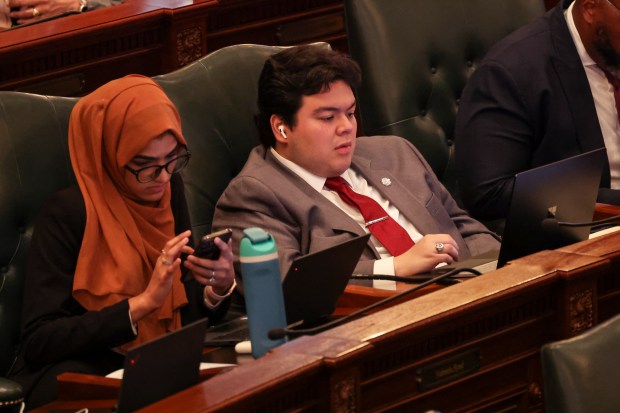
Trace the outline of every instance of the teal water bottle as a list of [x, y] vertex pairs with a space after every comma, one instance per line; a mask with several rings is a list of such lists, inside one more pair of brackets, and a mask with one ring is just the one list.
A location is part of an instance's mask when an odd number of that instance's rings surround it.
[[273, 329], [282, 329], [286, 327], [286, 320], [279, 266], [279, 262], [276, 245], [272, 236], [261, 228], [246, 228], [240, 246], [240, 260], [252, 352], [255, 358], [261, 357], [270, 349], [284, 343], [285, 339], [272, 340], [268, 336], [268, 332]]

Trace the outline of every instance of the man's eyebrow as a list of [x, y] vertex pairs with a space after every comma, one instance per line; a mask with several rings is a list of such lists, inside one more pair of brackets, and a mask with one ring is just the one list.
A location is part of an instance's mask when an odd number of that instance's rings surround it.
[[[157, 159], [159, 158], [139, 154], [132, 158], [133, 161], [137, 160], [152, 161]], [[165, 156], [165, 158], [167, 158], [171, 157], [177, 153], [179, 146], [177, 145], [174, 149]]]
[[[315, 109], [313, 113], [318, 113], [327, 111], [332, 112], [337, 112], [341, 110], [339, 107], [334, 107], [327, 106], [323, 107], [320, 107], [316, 109]], [[356, 105], [356, 101], [355, 101], [345, 110], [347, 111], [355, 107]]]

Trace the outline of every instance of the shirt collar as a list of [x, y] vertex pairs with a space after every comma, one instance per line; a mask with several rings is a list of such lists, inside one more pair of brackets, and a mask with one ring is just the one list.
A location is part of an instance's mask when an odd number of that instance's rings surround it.
[[575, 24], [572, 12], [574, 4], [573, 1], [568, 8], [564, 12], [568, 27], [570, 33], [576, 47], [579, 56], [582, 63], [584, 67], [597, 66], [596, 62], [593, 60], [587, 52]]
[[[272, 154], [278, 161], [297, 175], [306, 182], [313, 188], [318, 192], [321, 192], [325, 184], [326, 178], [318, 176], [312, 173], [288, 159], [285, 158], [281, 155], [272, 147], [269, 148]], [[341, 176], [351, 185], [352, 182], [349, 176], [349, 169], [347, 169]]]

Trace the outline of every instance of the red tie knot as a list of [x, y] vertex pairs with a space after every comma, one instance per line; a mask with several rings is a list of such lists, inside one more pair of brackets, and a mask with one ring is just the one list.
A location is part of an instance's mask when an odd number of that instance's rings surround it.
[[347, 188], [348, 188], [348, 185], [346, 181], [342, 177], [338, 176], [339, 177], [335, 177], [327, 178], [325, 184], [326, 187], [334, 191], [339, 191], [343, 186]]

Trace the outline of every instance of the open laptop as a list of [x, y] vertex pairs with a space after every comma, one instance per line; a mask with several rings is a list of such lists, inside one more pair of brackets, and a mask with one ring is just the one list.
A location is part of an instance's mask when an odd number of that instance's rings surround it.
[[[303, 320], [303, 325], [312, 325], [325, 321], [334, 310], [338, 299], [342, 294], [364, 249], [367, 245], [370, 234], [366, 234], [346, 241], [326, 249], [296, 258], [291, 265], [283, 282], [283, 292], [287, 322], [291, 324]], [[247, 317], [241, 317], [208, 329], [204, 343], [209, 346], [230, 346], [242, 341], [249, 340], [249, 333], [247, 325]]]
[[292, 264], [283, 283], [283, 291], [287, 323], [290, 324], [303, 320], [305, 324], [313, 324], [326, 319], [334, 312], [337, 301], [344, 291], [364, 249], [367, 245], [370, 234], [366, 234], [341, 243], [333, 247], [297, 258]]
[[511, 199], [500, 250], [488, 253], [435, 269], [432, 273], [442, 273], [455, 268], [474, 268], [484, 272], [490, 271], [503, 266], [509, 261], [543, 250], [557, 248], [588, 239], [590, 227], [546, 226], [542, 222], [549, 217], [561, 222], [588, 222], [592, 220], [602, 172], [607, 159], [605, 148], [601, 148], [516, 174]]
[[198, 382], [204, 335], [207, 328], [208, 319], [204, 318], [158, 338], [129, 350], [125, 358], [123, 375], [116, 412], [123, 413], [134, 411], [153, 403], [187, 388]]

